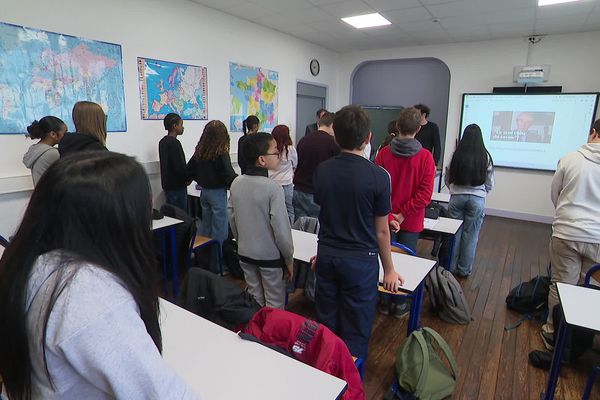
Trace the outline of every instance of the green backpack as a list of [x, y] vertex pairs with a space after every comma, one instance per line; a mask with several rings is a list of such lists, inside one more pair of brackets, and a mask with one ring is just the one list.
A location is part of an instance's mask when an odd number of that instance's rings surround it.
[[[452, 394], [458, 375], [458, 368], [454, 357], [446, 341], [433, 329], [425, 327], [412, 332], [397, 352], [396, 359], [396, 371], [400, 388], [422, 400], [429, 400], [444, 399]], [[435, 347], [442, 350], [450, 365], [451, 372], [439, 357]]]

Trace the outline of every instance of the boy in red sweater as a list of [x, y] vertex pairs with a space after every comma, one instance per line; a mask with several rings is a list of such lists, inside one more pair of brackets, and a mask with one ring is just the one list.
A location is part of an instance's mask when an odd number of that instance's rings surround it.
[[[420, 233], [424, 228], [425, 207], [431, 202], [435, 173], [435, 164], [431, 152], [424, 148], [415, 138], [421, 127], [421, 112], [415, 108], [411, 107], [402, 110], [396, 122], [398, 130], [398, 134], [389, 145], [380, 150], [374, 163], [387, 170], [390, 175], [391, 183], [392, 212], [388, 218], [390, 226], [395, 235], [395, 241], [404, 245], [416, 252], [417, 243]], [[408, 303], [396, 309], [395, 314], [399, 317], [404, 315], [408, 310]]]

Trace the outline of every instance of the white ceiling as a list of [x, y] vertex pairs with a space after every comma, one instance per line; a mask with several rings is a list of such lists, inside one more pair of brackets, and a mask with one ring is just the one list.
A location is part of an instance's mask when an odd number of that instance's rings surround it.
[[[600, 0], [589, 0], [537, 8], [537, 0], [191, 0], [197, 3], [300, 38], [338, 52], [396, 47], [403, 46], [475, 41], [535, 35], [566, 33], [596, 30], [600, 30]], [[393, 25], [358, 30], [342, 22], [339, 18], [378, 12], [390, 21]], [[434, 18], [440, 19], [435, 23]]]

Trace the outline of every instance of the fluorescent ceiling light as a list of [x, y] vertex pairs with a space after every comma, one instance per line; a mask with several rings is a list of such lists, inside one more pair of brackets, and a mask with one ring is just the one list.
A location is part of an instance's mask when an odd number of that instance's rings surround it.
[[349, 24], [358, 29], [380, 26], [389, 25], [392, 23], [386, 19], [378, 13], [373, 13], [371, 14], [361, 15], [357, 16], [342, 18], [341, 19], [345, 22]]
[[558, 4], [574, 2], [582, 0], [538, 0], [538, 6], [544, 6]]

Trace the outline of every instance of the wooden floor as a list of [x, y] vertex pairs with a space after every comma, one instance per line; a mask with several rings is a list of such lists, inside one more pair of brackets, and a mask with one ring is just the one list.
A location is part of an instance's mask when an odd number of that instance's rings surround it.
[[[429, 314], [427, 298], [423, 309], [421, 323], [438, 331], [448, 342], [457, 360], [461, 372], [452, 399], [539, 399], [547, 380], [547, 372], [531, 367], [527, 360], [529, 351], [544, 348], [538, 333], [542, 324], [538, 321], [527, 321], [517, 329], [505, 331], [504, 327], [518, 320], [520, 315], [506, 309], [505, 298], [510, 289], [520, 282], [545, 272], [548, 264], [548, 245], [551, 233], [550, 225], [512, 220], [487, 216], [481, 232], [473, 273], [469, 278], [461, 281], [467, 300], [471, 306], [474, 320], [466, 326], [448, 324]], [[382, 399], [392, 382], [393, 365], [396, 351], [406, 336], [406, 321], [378, 314], [374, 324], [365, 374], [365, 388], [369, 399]], [[563, 367], [555, 398], [568, 400], [580, 398], [591, 366], [600, 363], [600, 356], [589, 351], [579, 362], [578, 368]], [[299, 293], [295, 293], [290, 299], [289, 310], [310, 317], [314, 317], [314, 306]], [[418, 255], [427, 258], [431, 248], [431, 242], [420, 241]], [[600, 399], [600, 381], [594, 387], [592, 399]]]

